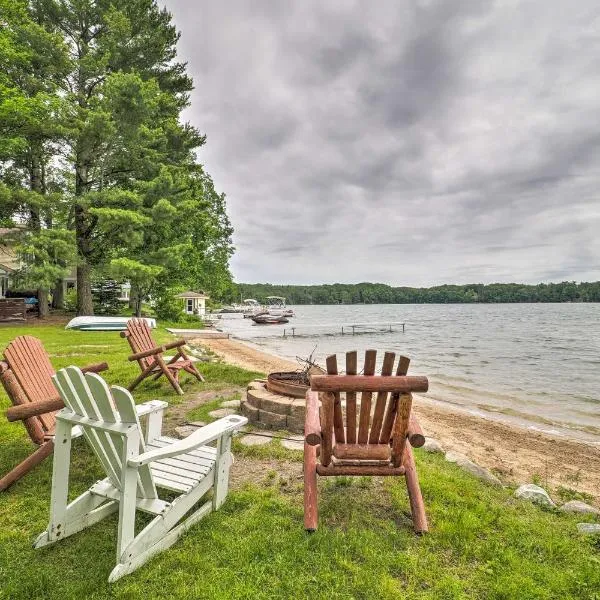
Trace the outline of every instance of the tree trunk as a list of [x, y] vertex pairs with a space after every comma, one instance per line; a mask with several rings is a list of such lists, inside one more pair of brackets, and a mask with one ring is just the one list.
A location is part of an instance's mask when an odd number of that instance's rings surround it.
[[52, 299], [52, 308], [59, 309], [63, 310], [65, 306], [64, 305], [64, 283], [62, 279], [58, 279], [53, 290]]
[[[89, 216], [85, 208], [76, 202], [75, 207], [75, 226], [77, 253], [79, 262], [77, 268], [77, 316], [94, 315], [91, 286], [91, 266], [89, 262], [91, 240], [90, 239], [92, 228], [89, 221]], [[82, 157], [82, 153], [78, 150], [75, 168], [76, 177], [75, 186], [75, 193], [76, 197], [83, 195], [88, 189], [88, 169]]]
[[37, 291], [38, 299], [39, 318], [43, 319], [47, 318], [49, 314], [48, 303], [48, 290], [39, 288]]
[[84, 263], [77, 266], [77, 316], [86, 316], [94, 314], [92, 297], [91, 282], [91, 269], [90, 265]]

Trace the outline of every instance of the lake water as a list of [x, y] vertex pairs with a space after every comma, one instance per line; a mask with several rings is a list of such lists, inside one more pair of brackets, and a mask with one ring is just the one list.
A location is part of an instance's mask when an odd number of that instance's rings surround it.
[[[220, 328], [269, 352], [289, 358], [313, 356], [323, 366], [325, 355], [353, 350], [377, 349], [381, 355], [388, 350], [411, 357], [410, 373], [429, 376], [430, 386], [427, 398], [488, 417], [511, 421], [537, 429], [593, 441], [600, 442], [600, 304], [582, 304], [380, 305], [293, 306], [296, 314], [287, 325], [257, 326], [240, 315], [223, 315]], [[393, 324], [391, 332], [364, 333], [359, 335], [340, 334], [343, 325], [372, 323], [403, 323], [406, 329]], [[295, 337], [291, 336], [290, 327], [297, 329]], [[343, 357], [338, 357], [338, 366], [343, 367]], [[359, 368], [364, 359], [359, 358]]]

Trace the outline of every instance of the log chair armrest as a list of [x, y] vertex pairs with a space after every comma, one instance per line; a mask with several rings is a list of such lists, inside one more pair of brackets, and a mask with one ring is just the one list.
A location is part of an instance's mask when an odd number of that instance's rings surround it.
[[217, 439], [230, 432], [234, 431], [247, 423], [248, 418], [236, 415], [232, 415], [220, 419], [199, 429], [189, 436], [171, 445], [143, 453], [127, 461], [128, 466], [134, 467], [138, 467], [160, 459], [168, 458], [192, 451]]
[[100, 363], [91, 364], [89, 365], [81, 368], [82, 373], [86, 373], [90, 372], [97, 373], [102, 372], [109, 369], [108, 363], [104, 362]]
[[[9, 407], [5, 413], [8, 421], [13, 422], [18, 420], [22, 420], [60, 410], [64, 408], [64, 403], [60, 397], [56, 398]], [[139, 405], [136, 408], [138, 416], [142, 416], [165, 409], [168, 405], [165, 401], [150, 401]]]
[[5, 413], [8, 421], [11, 422], [19, 420], [23, 420], [40, 415], [61, 410], [64, 406], [63, 400], [60, 397], [51, 399], [12, 406], [7, 409]]
[[151, 356], [164, 353], [166, 349], [166, 346], [161, 345], [145, 351], [140, 352], [133, 354], [128, 357], [128, 361], [134, 361]]
[[319, 414], [319, 400], [318, 393], [311, 390], [307, 390], [306, 395], [305, 431], [304, 429], [305, 442], [312, 446], [319, 446], [321, 443], [321, 430]]
[[412, 447], [417, 448], [422, 447], [425, 443], [425, 436], [421, 427], [416, 417], [412, 416], [411, 415], [407, 431], [407, 436], [410, 443]]
[[186, 341], [184, 339], [181, 339], [174, 341], [164, 345], [165, 350], [169, 350], [174, 348], [178, 348], [185, 345]]

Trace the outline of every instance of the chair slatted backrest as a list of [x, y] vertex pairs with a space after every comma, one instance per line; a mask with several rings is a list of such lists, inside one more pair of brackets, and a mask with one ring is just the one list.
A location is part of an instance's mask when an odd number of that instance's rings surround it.
[[[336, 444], [343, 444], [347, 449], [352, 445], [388, 446], [392, 441], [391, 460], [395, 467], [400, 465], [408, 429], [412, 404], [412, 394], [386, 391], [346, 391], [346, 416], [345, 425], [340, 397], [341, 389], [333, 392], [333, 402], [322, 401], [323, 452], [326, 462], [332, 449], [328, 442], [333, 434]], [[368, 376], [375, 375], [377, 357], [377, 350], [366, 350], [365, 355], [363, 375]], [[385, 352], [380, 375], [388, 377], [393, 375], [396, 358], [395, 352]], [[346, 352], [345, 370], [347, 375], [356, 375], [358, 359], [356, 351]], [[400, 355], [395, 374], [397, 376], [406, 376], [411, 359]], [[337, 358], [335, 354], [326, 358], [327, 375], [338, 375]], [[357, 393], [360, 393], [360, 412], [357, 405]], [[327, 431], [330, 422], [334, 431]], [[372, 397], [376, 394], [374, 404]]]
[[[84, 374], [76, 367], [68, 367], [57, 372], [53, 380], [67, 408], [79, 417], [85, 417], [88, 422], [71, 421], [79, 424], [85, 437], [102, 465], [111, 482], [117, 489], [121, 489], [124, 455], [125, 433], [101, 429], [103, 425], [133, 425], [139, 429], [139, 452], [145, 452], [145, 447], [141, 428], [132, 396], [126, 389], [116, 386], [110, 388], [101, 377], [93, 373]], [[157, 498], [157, 492], [149, 465], [144, 465], [138, 468], [137, 496], [143, 498]]]
[[[145, 319], [132, 318], [127, 323], [127, 338], [134, 354], [147, 351], [156, 347], [157, 345], [152, 338], [150, 327]], [[140, 364], [143, 369], [148, 368], [156, 362], [156, 358], [153, 356], [138, 359]]]
[[[52, 378], [55, 372], [51, 364], [48, 356], [40, 340], [34, 337], [25, 335], [16, 337], [8, 346], [4, 352], [4, 358], [28, 402], [38, 402], [57, 398], [58, 394], [52, 382]], [[41, 426], [44, 433], [53, 433], [55, 426], [55, 413], [50, 412], [35, 417], [31, 417], [31, 421]], [[14, 404], [16, 399], [12, 398]]]

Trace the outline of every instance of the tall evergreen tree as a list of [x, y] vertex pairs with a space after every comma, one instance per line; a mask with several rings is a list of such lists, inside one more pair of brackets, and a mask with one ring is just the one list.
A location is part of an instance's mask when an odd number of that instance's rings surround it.
[[61, 33], [69, 47], [72, 68], [63, 82], [74, 109], [68, 140], [74, 177], [73, 212], [78, 258], [77, 274], [79, 314], [92, 314], [91, 270], [103, 265], [108, 258], [104, 239], [108, 228], [121, 231], [121, 242], [125, 242], [125, 233], [143, 224], [138, 214], [139, 202], [133, 195], [114, 194], [115, 190], [128, 190], [135, 194], [136, 181], [153, 179], [161, 165], [189, 159], [194, 149], [205, 141], [195, 129], [179, 123], [179, 113], [187, 105], [192, 83], [185, 71], [185, 64], [176, 61], [176, 45], [179, 36], [167, 11], [159, 8], [155, 0], [34, 0], [36, 15], [53, 31]]
[[2, 175], [9, 191], [10, 199], [6, 217], [11, 220], [17, 216], [29, 226], [23, 248], [38, 247], [38, 252], [22, 252], [24, 267], [20, 274], [22, 284], [37, 287], [41, 318], [46, 316], [48, 308], [48, 294], [57, 277], [64, 275], [67, 265], [63, 262], [68, 254], [63, 247], [68, 237], [63, 230], [51, 234], [41, 230], [53, 227], [56, 213], [61, 204], [57, 194], [48, 194], [50, 161], [62, 140], [65, 132], [64, 122], [68, 108], [63, 95], [58, 94], [58, 85], [69, 70], [67, 50], [62, 37], [46, 30], [30, 11], [28, 3], [23, 0], [0, 0], [0, 12], [4, 20], [0, 35], [0, 161], [3, 166]]

